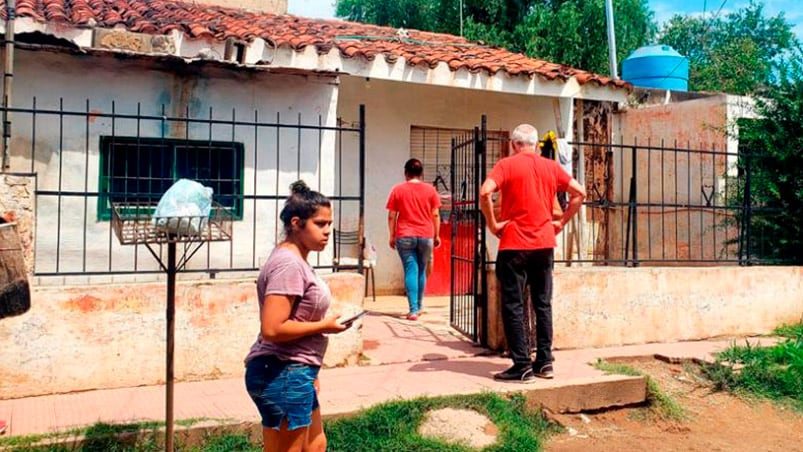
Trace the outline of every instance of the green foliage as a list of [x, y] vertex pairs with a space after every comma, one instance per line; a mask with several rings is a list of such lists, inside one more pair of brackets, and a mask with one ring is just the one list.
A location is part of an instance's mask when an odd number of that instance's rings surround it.
[[435, 14], [437, 1], [433, 0], [396, 0], [392, 1], [376, 0], [338, 0], [336, 6], [336, 15], [355, 21], [377, 24], [383, 26], [412, 28], [423, 30], [436, 30], [439, 26], [439, 21]]
[[676, 15], [665, 24], [660, 34], [660, 42], [670, 46], [689, 59], [689, 89], [695, 91], [712, 91], [736, 94], [749, 94], [764, 86], [771, 84], [779, 70], [786, 65], [788, 52], [797, 45], [791, 25], [786, 21], [782, 12], [772, 17], [764, 17], [763, 4], [753, 0], [749, 5], [722, 17], [717, 12], [701, 17]]
[[[57, 452], [72, 450], [77, 450], [83, 452], [114, 452], [135, 450], [139, 452], [147, 452], [159, 450], [153, 437], [157, 429], [164, 423], [154, 422], [141, 422], [129, 424], [117, 424], [97, 423], [85, 428], [71, 430], [45, 435], [33, 435], [21, 437], [10, 437], [0, 439], [0, 449], [7, 447], [11, 450], [18, 451]], [[59, 443], [83, 437], [82, 446], [78, 449], [68, 448]], [[50, 443], [52, 445], [37, 445]]]
[[[749, 94], [764, 86], [776, 84], [778, 76], [788, 67], [790, 51], [799, 45], [783, 13], [767, 18], [761, 0], [752, 0], [747, 6], [723, 16], [717, 10], [703, 17], [675, 15], [662, 27], [659, 43], [670, 45], [690, 60], [690, 90]], [[563, 64], [601, 74], [609, 74], [605, 0], [463, 0], [463, 35], [468, 39], [526, 54], [531, 57]], [[336, 0], [336, 14], [346, 19], [394, 27], [401, 27], [460, 35], [460, 0]], [[618, 0], [613, 3], [618, 63], [642, 45], [655, 42], [657, 28], [647, 0]]]
[[246, 434], [228, 434], [220, 436], [211, 436], [202, 447], [192, 448], [190, 452], [259, 452], [263, 450], [259, 445], [251, 444]]
[[713, 381], [718, 389], [731, 391], [740, 394], [757, 396], [787, 403], [799, 411], [803, 411], [803, 333], [803, 323], [784, 328], [780, 331], [789, 332], [790, 336], [773, 346], [764, 347], [747, 344], [743, 346], [733, 346], [718, 355], [714, 364], [703, 367], [707, 377]]
[[[750, 172], [750, 202], [757, 208], [750, 212], [751, 254], [760, 260], [799, 264], [803, 263], [803, 182], [799, 172], [803, 165], [803, 70], [803, 53], [798, 50], [790, 58], [778, 77], [774, 87], [760, 90], [756, 100], [756, 109], [759, 119], [742, 121], [739, 128], [740, 152], [740, 168], [743, 173]], [[737, 203], [743, 200], [742, 194], [733, 200]]]
[[[601, 74], [610, 74], [608, 56], [607, 30], [604, 0], [579, 1], [575, 0], [548, 2], [548, 6], [540, 5], [532, 10], [516, 28], [514, 32], [514, 42], [510, 44], [512, 49], [543, 60], [563, 64]], [[656, 28], [653, 22], [653, 15], [645, 0], [621, 0], [614, 3], [617, 57], [619, 63], [634, 50], [650, 42], [655, 34]]]
[[[532, 57], [604, 74], [609, 73], [604, 0], [465, 0], [463, 10], [464, 19], [463, 34], [468, 39], [526, 54]], [[346, 19], [395, 27], [402, 27], [460, 35], [459, 2], [452, 0], [401, 0], [390, 2], [383, 0], [337, 0], [336, 14]], [[617, 57], [619, 62], [637, 48], [649, 42], [656, 32], [652, 11], [648, 9], [647, 0], [617, 0], [614, 5], [617, 46]]]
[[787, 338], [792, 339], [803, 340], [803, 319], [798, 323], [789, 325], [785, 324], [779, 327], [774, 330], [774, 334]]

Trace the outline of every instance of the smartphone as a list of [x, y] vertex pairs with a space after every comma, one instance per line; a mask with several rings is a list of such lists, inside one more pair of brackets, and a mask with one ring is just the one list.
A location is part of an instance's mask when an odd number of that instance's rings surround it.
[[357, 314], [341, 322], [339, 322], [343, 325], [348, 326], [350, 327], [353, 322], [360, 318], [366, 314], [367, 314], [367, 311], [363, 310]]

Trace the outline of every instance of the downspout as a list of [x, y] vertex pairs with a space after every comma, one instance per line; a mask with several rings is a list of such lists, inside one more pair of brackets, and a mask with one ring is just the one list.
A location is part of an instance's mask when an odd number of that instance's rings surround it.
[[5, 65], [3, 81], [3, 116], [2, 120], [3, 134], [2, 167], [0, 167], [0, 172], [3, 172], [10, 167], [9, 160], [9, 149], [11, 133], [11, 124], [9, 120], [8, 109], [12, 104], [12, 92], [14, 49], [14, 23], [16, 11], [15, 6], [16, 0], [6, 0], [6, 15], [4, 48], [5, 58]]

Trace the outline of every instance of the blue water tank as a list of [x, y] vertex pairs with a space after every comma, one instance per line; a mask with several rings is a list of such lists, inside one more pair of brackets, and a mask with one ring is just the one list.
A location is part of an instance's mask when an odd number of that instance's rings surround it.
[[653, 45], [639, 48], [630, 54], [622, 63], [622, 76], [624, 80], [640, 87], [663, 89], [681, 91], [686, 91], [688, 88], [689, 60], [667, 45]]

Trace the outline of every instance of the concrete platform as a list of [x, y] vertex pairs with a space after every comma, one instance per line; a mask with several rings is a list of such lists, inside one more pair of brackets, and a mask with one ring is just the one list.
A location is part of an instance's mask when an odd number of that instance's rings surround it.
[[[646, 394], [646, 384], [643, 378], [604, 374], [591, 365], [598, 359], [632, 356], [663, 356], [667, 359], [689, 359], [708, 360], [714, 352], [727, 348], [733, 340], [662, 343], [593, 349], [555, 351], [555, 378], [524, 385], [495, 382], [491, 375], [509, 366], [509, 360], [472, 344], [448, 326], [448, 298], [426, 299], [425, 313], [417, 322], [405, 321], [406, 301], [401, 297], [382, 297], [375, 302], [366, 299], [365, 305], [370, 312], [363, 321], [365, 347], [363, 365], [322, 370], [320, 400], [323, 416], [333, 416], [356, 412], [381, 402], [418, 397], [478, 393], [486, 391], [503, 392], [524, 391], [531, 402], [545, 406], [555, 412], [575, 412], [644, 402]], [[100, 423], [124, 423], [164, 420], [165, 390], [163, 386], [135, 387], [6, 400], [0, 400], [0, 418], [10, 423], [5, 436], [44, 434]], [[195, 382], [180, 382], [175, 385], [175, 420], [206, 418], [224, 423], [258, 423], [257, 412], [245, 391], [242, 376], [232, 378]]]

